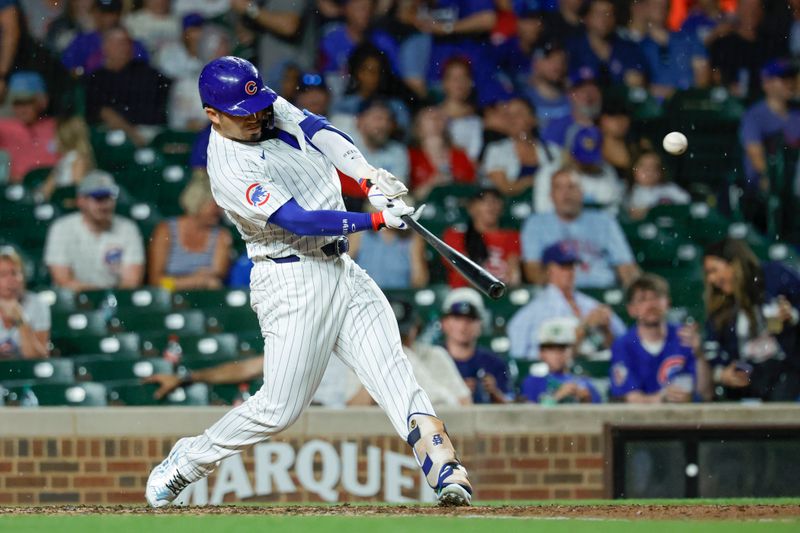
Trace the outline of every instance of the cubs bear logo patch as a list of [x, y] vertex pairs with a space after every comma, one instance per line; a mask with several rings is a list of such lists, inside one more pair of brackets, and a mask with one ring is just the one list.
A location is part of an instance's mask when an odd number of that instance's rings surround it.
[[246, 200], [251, 206], [258, 207], [264, 205], [269, 199], [270, 195], [261, 184], [255, 183], [246, 188]]

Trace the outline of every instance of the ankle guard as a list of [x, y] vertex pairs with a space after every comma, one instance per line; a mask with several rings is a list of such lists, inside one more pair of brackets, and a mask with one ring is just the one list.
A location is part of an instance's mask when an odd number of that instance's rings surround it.
[[442, 421], [434, 416], [414, 412], [408, 419], [409, 434], [407, 440], [408, 444], [412, 447], [415, 457], [423, 472], [429, 485], [438, 492], [444, 487], [454, 483], [462, 486], [471, 494], [472, 490], [468, 479], [466, 470], [460, 463]]

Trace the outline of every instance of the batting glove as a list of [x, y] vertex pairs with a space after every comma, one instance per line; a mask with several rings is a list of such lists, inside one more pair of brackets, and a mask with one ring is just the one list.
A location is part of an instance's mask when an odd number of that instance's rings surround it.
[[409, 226], [400, 218], [408, 214], [413, 220], [417, 221], [420, 217], [425, 206], [425, 203], [415, 210], [411, 207], [404, 204], [401, 206], [397, 205], [386, 209], [380, 212], [373, 214], [373, 227], [376, 231], [382, 228], [386, 227], [394, 229], [407, 230]]
[[376, 210], [381, 211], [388, 208], [397, 207], [395, 206], [405, 207], [406, 205], [403, 199], [399, 198], [387, 198], [378, 185], [373, 185], [367, 189], [367, 196], [371, 204]]
[[375, 186], [376, 184], [387, 199], [395, 199], [408, 193], [407, 187], [388, 171], [380, 168], [375, 170], [368, 178]]

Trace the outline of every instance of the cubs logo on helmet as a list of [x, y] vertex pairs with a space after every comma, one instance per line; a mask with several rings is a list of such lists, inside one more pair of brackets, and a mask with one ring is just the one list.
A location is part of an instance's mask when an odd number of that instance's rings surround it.
[[257, 84], [255, 81], [251, 80], [247, 82], [246, 83], [244, 87], [245, 91], [248, 95], [255, 95], [258, 90]]
[[250, 185], [246, 191], [246, 199], [249, 204], [255, 207], [263, 206], [269, 199], [270, 195], [261, 184], [255, 183]]
[[673, 355], [666, 358], [661, 364], [658, 369], [657, 378], [659, 385], [664, 386], [677, 374], [684, 368], [686, 360], [683, 355]]

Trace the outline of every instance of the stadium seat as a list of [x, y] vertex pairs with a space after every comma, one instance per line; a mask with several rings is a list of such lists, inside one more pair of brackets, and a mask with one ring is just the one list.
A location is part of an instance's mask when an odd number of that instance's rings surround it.
[[173, 305], [176, 309], [181, 308], [191, 308], [207, 310], [231, 308], [245, 308], [250, 309], [250, 305], [249, 292], [242, 290], [223, 290], [206, 290], [186, 291], [176, 292], [172, 294]]
[[101, 407], [107, 405], [106, 394], [106, 387], [98, 383], [87, 382], [83, 383], [65, 384], [48, 383], [9, 387], [6, 405], [18, 405], [26, 394], [32, 395], [32, 400], [41, 406]]
[[586, 376], [596, 378], [607, 378], [609, 375], [610, 361], [601, 361], [582, 359], [578, 359], [574, 364], [571, 371], [577, 375]]
[[23, 178], [22, 183], [27, 190], [32, 192], [39, 188], [44, 182], [52, 171], [52, 167], [41, 167], [30, 170]]
[[68, 311], [64, 312], [57, 311], [52, 313], [51, 336], [55, 338], [82, 335], [105, 335], [107, 330], [106, 319], [106, 314], [102, 311], [90, 311], [72, 312]]
[[109, 171], [124, 169], [130, 166], [134, 159], [136, 148], [122, 130], [108, 130], [104, 128], [92, 128], [90, 132], [90, 140], [92, 145], [96, 160], [97, 167]]
[[252, 332], [240, 334], [238, 336], [239, 343], [238, 344], [239, 355], [244, 357], [262, 355], [264, 352], [264, 342], [263, 337], [260, 332]]
[[159, 387], [155, 384], [142, 384], [137, 380], [133, 381], [116, 383], [108, 386], [108, 400], [111, 405], [142, 406], [169, 405], [194, 406], [201, 406], [208, 405], [208, 386], [199, 382], [187, 387], [179, 387], [162, 400], [156, 400], [153, 395]]
[[197, 133], [188, 131], [167, 130], [157, 134], [150, 146], [158, 152], [166, 163], [184, 166], [188, 165], [191, 152]]
[[141, 359], [137, 357], [125, 357], [101, 355], [97, 356], [91, 355], [75, 358], [75, 378], [82, 381], [107, 382], [113, 382], [123, 380], [131, 380], [144, 378], [156, 374], [173, 374], [173, 365], [161, 358]]
[[194, 356], [203, 357], [213, 357], [221, 359], [231, 359], [236, 358], [239, 354], [239, 344], [237, 335], [230, 333], [213, 334], [196, 336], [182, 336], [178, 338], [185, 357], [190, 357]]
[[138, 357], [140, 353], [140, 336], [135, 333], [118, 333], [113, 335], [72, 335], [65, 337], [53, 338], [54, 352], [64, 356], [77, 356], [89, 354], [99, 354], [112, 355], [118, 357]]
[[204, 332], [205, 315], [198, 310], [160, 313], [144, 309], [128, 308], [124, 309], [118, 308], [117, 313], [109, 320], [109, 330], [117, 332], [121, 331], [136, 332], [158, 332], [165, 330], [169, 333], [173, 333], [181, 335], [196, 335]]
[[261, 330], [256, 314], [248, 307], [236, 307], [212, 308], [203, 310], [206, 316], [206, 328], [209, 333], [216, 333], [227, 332], [231, 333], [250, 332], [260, 332]]
[[215, 405], [231, 405], [245, 400], [256, 393], [263, 385], [263, 380], [256, 380], [239, 384], [223, 385], [215, 385], [211, 387], [209, 396], [210, 404]]
[[63, 359], [53, 358], [44, 360], [28, 359], [0, 360], [0, 381], [6, 382], [10, 381], [33, 380], [40, 383], [72, 383], [74, 372], [73, 361], [69, 359]]
[[171, 296], [169, 292], [159, 288], [144, 287], [137, 289], [105, 289], [82, 292], [76, 295], [76, 300], [81, 308], [96, 309], [111, 307], [117, 309], [135, 309], [142, 312], [147, 311], [162, 313], [171, 310]]

